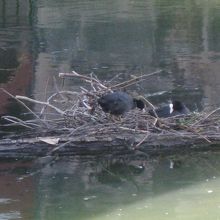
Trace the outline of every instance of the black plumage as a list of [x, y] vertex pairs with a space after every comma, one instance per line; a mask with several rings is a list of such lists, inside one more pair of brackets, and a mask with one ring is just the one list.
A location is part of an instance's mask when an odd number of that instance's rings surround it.
[[140, 100], [142, 99], [136, 99], [135, 97], [133, 100], [135, 103], [135, 107], [136, 107], [142, 110], [145, 108], [145, 104], [144, 101]]
[[180, 115], [185, 115], [190, 113], [189, 109], [181, 102], [179, 101], [173, 101], [172, 103], [166, 106], [161, 107], [154, 110], [150, 110], [149, 113], [151, 115], [155, 117], [163, 117], [163, 118], [175, 116]]
[[117, 91], [117, 92], [110, 93], [103, 95], [100, 99], [99, 97], [98, 102], [104, 112], [110, 113], [110, 114], [118, 116], [123, 114], [127, 112], [136, 107], [142, 109], [144, 108], [144, 104], [141, 100], [135, 99], [128, 94], [124, 92]]

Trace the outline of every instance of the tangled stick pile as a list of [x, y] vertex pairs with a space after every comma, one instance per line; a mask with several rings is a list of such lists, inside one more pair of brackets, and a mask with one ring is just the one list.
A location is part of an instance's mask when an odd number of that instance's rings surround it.
[[[13, 97], [25, 107], [34, 117], [34, 119], [25, 121], [12, 116], [4, 116], [3, 118], [11, 123], [6, 126], [19, 125], [31, 129], [41, 129], [65, 133], [66, 137], [81, 137], [85, 136], [96, 137], [105, 136], [106, 138], [110, 136], [113, 137], [120, 134], [122, 137], [131, 134], [142, 134], [135, 146], [140, 145], [148, 139], [151, 135], [156, 136], [169, 136], [193, 138], [198, 137], [206, 142], [211, 143], [213, 138], [220, 140], [220, 136], [218, 137], [220, 126], [219, 108], [216, 109], [208, 113], [204, 112], [191, 114], [186, 116], [177, 116], [164, 119], [151, 117], [147, 112], [136, 109], [130, 111], [125, 114], [119, 122], [111, 119], [108, 114], [104, 113], [96, 101], [101, 95], [114, 90], [123, 90], [124, 88], [144, 80], [151, 76], [162, 72], [160, 69], [159, 71], [133, 78], [127, 81], [113, 85], [109, 82], [102, 83], [95, 75], [86, 76], [78, 74], [74, 71], [71, 73], [60, 73], [58, 77], [72, 77], [80, 79], [88, 84], [90, 88], [80, 87], [80, 92], [72, 91], [58, 91], [50, 96], [46, 102], [36, 100], [22, 96]], [[28, 101], [42, 106], [41, 112], [37, 113], [28, 108], [24, 101]], [[150, 109], [155, 107], [146, 100], [150, 105], [146, 107]], [[3, 91], [11, 96], [7, 91]]]

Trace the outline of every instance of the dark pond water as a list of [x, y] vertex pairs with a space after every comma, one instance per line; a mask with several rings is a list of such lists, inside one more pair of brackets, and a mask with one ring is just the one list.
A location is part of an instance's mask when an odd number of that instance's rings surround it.
[[[220, 5], [219, 1], [193, 0], [183, 1], [165, 0], [122, 0], [118, 1], [58, 0], [0, 0], [0, 86], [13, 94], [30, 96], [40, 100], [45, 100], [45, 94], [49, 94], [55, 90], [53, 76], [57, 79], [57, 86], [75, 90], [79, 89], [79, 81], [71, 80], [61, 81], [58, 77], [58, 72], [69, 72], [73, 70], [85, 74], [94, 73], [101, 79], [109, 79], [119, 74], [122, 80], [131, 76], [152, 72], [158, 69], [165, 69], [165, 73], [156, 75], [127, 90], [146, 96], [153, 104], [165, 103], [170, 99], [179, 99], [185, 102], [191, 110], [199, 110], [209, 107], [213, 108], [220, 105], [220, 40]], [[170, 169], [170, 157], [144, 159], [145, 169], [137, 168], [144, 162], [132, 157], [118, 159], [74, 158], [56, 161], [53, 165], [44, 167], [39, 173], [23, 178], [24, 173], [31, 172], [39, 166], [38, 162], [1, 162], [0, 167], [0, 219], [139, 219], [220, 219], [219, 154], [211, 153], [187, 155], [178, 160], [174, 169]], [[0, 91], [0, 114], [22, 115], [23, 109]], [[33, 109], [37, 110], [37, 106], [31, 105]]]

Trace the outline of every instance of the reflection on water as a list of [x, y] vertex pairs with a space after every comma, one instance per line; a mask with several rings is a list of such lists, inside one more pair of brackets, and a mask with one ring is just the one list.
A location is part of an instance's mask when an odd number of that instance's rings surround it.
[[0, 219], [3, 220], [17, 219], [21, 219], [20, 213], [18, 212], [10, 212], [8, 213], [1, 213], [0, 215]]
[[[2, 213], [10, 219], [16, 214], [23, 219], [42, 219], [46, 220], [59, 219], [92, 219], [96, 220], [101, 219], [176, 219], [218, 219], [220, 210], [220, 181], [219, 176], [220, 172], [219, 153], [195, 153], [188, 155], [177, 155], [162, 157], [150, 158], [145, 155], [130, 155], [107, 157], [62, 158], [39, 169], [40, 165], [37, 161], [33, 164], [22, 163], [18, 162], [8, 164], [0, 163], [0, 182], [2, 190], [0, 196], [0, 209]], [[35, 176], [27, 176], [26, 173], [35, 172]], [[171, 160], [175, 164], [174, 168], [170, 168]]]
[[28, 161], [20, 162], [13, 162], [1, 161], [0, 166], [0, 189], [1, 187], [0, 194], [0, 220], [23, 219], [33, 219], [34, 198], [33, 194], [34, 188], [34, 182], [32, 177], [24, 179], [21, 181], [19, 177], [29, 172], [30, 167], [32, 163]]
[[[38, 99], [45, 99], [45, 86], [49, 95], [54, 89], [53, 75], [57, 77], [58, 72], [62, 72], [74, 70], [86, 74], [94, 72], [102, 79], [111, 78], [120, 73], [122, 80], [134, 74], [148, 73], [156, 69], [161, 68], [168, 70], [165, 74], [154, 76], [136, 86], [128, 89], [146, 95], [155, 104], [168, 101], [171, 97], [181, 99], [193, 110], [220, 104], [218, 96], [219, 92], [219, 57], [219, 14], [220, 6], [217, 1], [170, 1], [166, 0], [136, 1], [123, 0], [119, 1], [104, 2], [99, 0], [91, 1], [66, 0], [62, 1], [57, 0], [35, 1], [30, 0], [20, 1], [1, 1], [0, 2], [0, 27], [0, 36], [1, 40], [0, 47], [0, 57], [8, 57], [7, 60], [1, 60], [0, 67], [1, 77], [0, 82], [5, 88], [14, 94], [25, 95], [31, 95]], [[64, 87], [78, 90], [78, 82], [74, 80], [65, 80]], [[1, 98], [1, 103], [8, 104], [9, 100]], [[0, 109], [1, 114], [13, 109]], [[17, 81], [22, 78], [22, 82]], [[59, 79], [57, 83], [61, 85]]]

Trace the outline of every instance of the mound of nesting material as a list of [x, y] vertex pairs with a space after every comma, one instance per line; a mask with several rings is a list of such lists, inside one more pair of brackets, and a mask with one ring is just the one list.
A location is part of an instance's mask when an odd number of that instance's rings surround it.
[[[170, 147], [191, 145], [192, 146], [206, 144], [216, 144], [220, 143], [219, 127], [220, 125], [219, 108], [209, 112], [193, 113], [186, 116], [178, 116], [164, 119], [151, 117], [147, 112], [154, 107], [151, 103], [146, 100], [149, 104], [143, 112], [137, 109], [131, 110], [124, 115], [120, 121], [112, 120], [108, 114], [104, 113], [97, 103], [97, 99], [102, 95], [113, 90], [120, 90], [146, 79], [152, 75], [161, 73], [161, 70], [150, 74], [142, 75], [121, 83], [112, 84], [109, 82], [102, 83], [95, 75], [87, 76], [81, 75], [73, 71], [72, 73], [60, 73], [59, 77], [74, 77], [80, 79], [89, 84], [90, 89], [82, 87], [80, 91], [59, 91], [49, 96], [46, 102], [35, 100], [22, 96], [18, 96], [14, 97], [6, 91], [4, 91], [21, 103], [36, 119], [24, 120], [10, 116], [5, 116], [2, 118], [10, 122], [7, 126], [19, 125], [32, 130], [38, 134], [43, 131], [45, 134], [54, 132], [54, 136], [58, 136], [61, 143], [82, 143], [107, 142], [111, 145], [125, 144], [130, 147], [137, 148], [143, 147], [166, 146]], [[42, 107], [39, 112], [34, 112], [28, 108], [23, 101], [28, 101], [36, 104]]]

